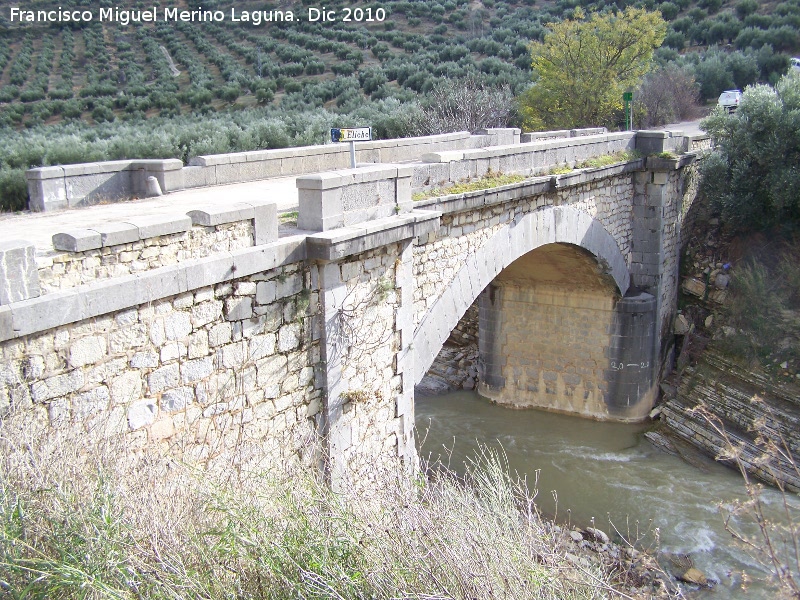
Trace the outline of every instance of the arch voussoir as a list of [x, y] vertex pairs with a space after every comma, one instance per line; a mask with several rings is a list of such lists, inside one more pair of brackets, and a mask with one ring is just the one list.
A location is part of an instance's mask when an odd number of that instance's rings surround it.
[[629, 283], [627, 263], [612, 235], [591, 215], [568, 206], [550, 206], [527, 214], [501, 228], [477, 251], [465, 258], [463, 266], [421, 321], [414, 334], [413, 346], [415, 350], [414, 371], [414, 384], [419, 384], [452, 330], [469, 307], [502, 270], [522, 256], [546, 244], [563, 243], [581, 247], [592, 253], [604, 266], [607, 272], [614, 280], [621, 296], [626, 293]]

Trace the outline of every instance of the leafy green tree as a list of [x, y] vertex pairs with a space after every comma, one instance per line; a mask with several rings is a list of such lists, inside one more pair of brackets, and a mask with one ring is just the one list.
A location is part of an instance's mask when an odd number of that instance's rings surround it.
[[586, 15], [579, 9], [575, 10], [574, 19], [547, 25], [550, 29], [542, 41], [531, 44], [532, 67], [534, 72], [534, 84], [520, 99], [520, 111], [523, 118], [523, 126], [530, 129], [612, 125], [622, 105], [622, 93], [628, 89], [635, 87], [649, 68], [654, 49], [660, 46], [666, 34], [667, 25], [659, 13], [629, 7], [624, 12]]
[[734, 115], [726, 115], [719, 109], [701, 123], [701, 127], [710, 133], [716, 145], [716, 150], [704, 162], [702, 170], [702, 189], [731, 228], [740, 230], [764, 228], [783, 223], [800, 224], [800, 167], [800, 76], [786, 75], [775, 88], [765, 85], [752, 86], [746, 89], [739, 107]]

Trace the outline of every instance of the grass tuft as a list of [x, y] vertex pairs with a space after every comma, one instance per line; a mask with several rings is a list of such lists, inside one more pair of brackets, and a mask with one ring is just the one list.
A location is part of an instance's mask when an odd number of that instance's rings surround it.
[[412, 199], [416, 201], [437, 197], [495, 188], [524, 181], [527, 177], [520, 175], [506, 174], [489, 172], [487, 175], [479, 179], [457, 183], [445, 188], [435, 188], [413, 194]]
[[574, 169], [567, 164], [558, 165], [551, 167], [548, 171], [548, 175], [557, 175], [566, 174], [572, 172]]
[[596, 168], [608, 166], [618, 163], [632, 161], [641, 158], [641, 153], [634, 151], [621, 151], [612, 154], [608, 154], [595, 157], [586, 160], [576, 166], [576, 168]]

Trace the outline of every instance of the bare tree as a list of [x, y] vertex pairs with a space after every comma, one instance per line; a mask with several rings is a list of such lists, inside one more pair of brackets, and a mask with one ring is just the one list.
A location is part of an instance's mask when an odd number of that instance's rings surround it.
[[638, 91], [637, 97], [641, 118], [640, 126], [644, 128], [657, 126], [678, 121], [689, 120], [699, 117], [699, 88], [693, 77], [682, 69], [674, 65], [670, 65], [651, 72], [645, 77]]
[[419, 123], [420, 133], [429, 135], [433, 134], [460, 131], [468, 131], [472, 132], [489, 127], [506, 127], [513, 109], [513, 96], [508, 86], [495, 87], [486, 85], [473, 76], [462, 79], [454, 80], [447, 79], [434, 88], [422, 102], [423, 120]]

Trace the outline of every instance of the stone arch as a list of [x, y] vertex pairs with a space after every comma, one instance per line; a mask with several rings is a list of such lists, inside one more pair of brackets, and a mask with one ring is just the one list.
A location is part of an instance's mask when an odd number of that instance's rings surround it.
[[567, 206], [550, 206], [520, 216], [502, 228], [476, 252], [470, 255], [452, 281], [426, 314], [415, 331], [412, 345], [414, 350], [414, 385], [419, 383], [433, 362], [453, 328], [482, 291], [503, 269], [522, 256], [544, 245], [558, 243], [576, 245], [590, 252], [614, 281], [621, 297], [628, 291], [630, 277], [626, 261], [613, 237], [601, 223], [588, 214]]

